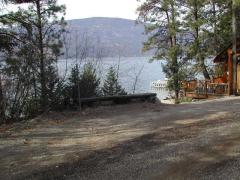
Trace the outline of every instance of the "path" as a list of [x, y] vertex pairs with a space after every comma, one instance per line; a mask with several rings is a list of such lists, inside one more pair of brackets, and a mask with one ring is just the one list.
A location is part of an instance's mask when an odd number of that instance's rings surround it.
[[7, 179], [89, 179], [178, 179], [238, 179], [240, 175], [240, 98], [236, 97], [191, 104], [175, 105], [134, 104], [125, 106], [105, 107], [86, 111], [81, 117], [78, 113], [52, 114], [48, 119], [40, 118], [19, 127], [17, 132], [12, 129], [7, 130], [2, 129], [0, 145], [0, 177]]

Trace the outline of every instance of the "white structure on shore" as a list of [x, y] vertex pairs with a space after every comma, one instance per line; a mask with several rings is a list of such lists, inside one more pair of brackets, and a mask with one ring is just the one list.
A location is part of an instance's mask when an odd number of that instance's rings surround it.
[[163, 79], [165, 80], [160, 80], [154, 81], [150, 83], [151, 91], [158, 94], [157, 95], [157, 96], [159, 100], [169, 99], [170, 96], [169, 91], [167, 88], [167, 83], [168, 79]]
[[163, 80], [159, 80], [151, 82], [150, 87], [152, 88], [150, 89], [157, 90], [165, 90], [163, 91], [167, 90], [167, 79]]

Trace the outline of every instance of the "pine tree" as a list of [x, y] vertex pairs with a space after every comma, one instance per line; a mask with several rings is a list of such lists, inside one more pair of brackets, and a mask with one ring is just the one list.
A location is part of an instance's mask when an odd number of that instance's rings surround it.
[[78, 65], [77, 65], [72, 68], [71, 73], [68, 79], [69, 80], [69, 84], [67, 88], [69, 98], [72, 100], [72, 104], [77, 105], [79, 105], [80, 102], [79, 101], [81, 97], [80, 96], [80, 84], [79, 86], [80, 78], [80, 71]]
[[138, 9], [139, 15], [138, 21], [145, 23], [146, 28], [146, 32], [149, 36], [148, 40], [144, 43], [144, 51], [154, 50], [155, 54], [152, 60], [161, 60], [163, 59], [167, 61], [164, 69], [168, 79], [169, 89], [174, 91], [176, 100], [178, 99], [179, 95], [181, 80], [180, 74], [181, 69], [180, 64], [182, 54], [181, 45], [181, 38], [182, 36], [180, 26], [181, 24], [179, 20], [180, 18], [181, 1], [173, 0], [162, 0], [158, 1], [154, 0], [145, 0], [142, 4]]
[[[4, 19], [14, 23], [18, 30], [14, 32], [12, 37], [20, 46], [14, 50], [16, 51], [18, 50], [22, 51], [21, 55], [26, 57], [26, 53], [28, 54], [28, 58], [30, 62], [31, 60], [30, 66], [34, 67], [33, 72], [35, 77], [36, 85], [40, 85], [35, 91], [40, 93], [41, 110], [46, 112], [49, 108], [50, 104], [47, 83], [48, 85], [47, 71], [49, 68], [53, 68], [58, 58], [61, 54], [61, 48], [62, 46], [61, 37], [65, 24], [64, 20], [62, 16], [65, 11], [65, 7], [57, 4], [57, 0], [18, 0], [15, 2], [19, 3], [28, 2], [29, 4], [27, 9], [20, 9], [15, 13], [11, 13], [4, 16]], [[14, 31], [14, 28], [11, 29]]]
[[30, 3], [24, 8], [19, 8], [16, 12], [4, 13], [0, 15], [0, 22], [3, 28], [0, 28], [0, 36], [2, 40], [0, 43], [0, 50], [4, 55], [2, 59], [4, 67], [2, 72], [7, 79], [11, 79], [7, 85], [8, 91], [4, 95], [5, 99], [4, 106], [8, 113], [6, 119], [17, 120], [21, 117], [25, 118], [30, 117], [34, 114], [36, 115], [49, 109], [55, 101], [55, 95], [53, 96], [59, 86], [56, 82], [61, 84], [60, 80], [57, 76], [56, 63], [61, 53], [62, 44], [60, 39], [65, 25], [64, 19], [62, 17], [66, 7], [57, 5], [57, 0], [13, 0], [14, 3]]
[[96, 97], [100, 95], [99, 84], [100, 86], [100, 80], [97, 76], [95, 67], [90, 63], [88, 63], [84, 65], [83, 71], [80, 76], [80, 80], [79, 82], [80, 84], [81, 98]]
[[205, 17], [206, 10], [206, 5], [207, 1], [205, 0], [186, 0], [186, 7], [188, 8], [187, 13], [184, 19], [185, 21], [185, 31], [189, 32], [188, 34], [190, 39], [193, 39], [187, 44], [188, 50], [188, 54], [191, 59], [195, 59], [196, 64], [196, 68], [199, 72], [203, 73], [203, 75], [206, 79], [210, 79], [210, 76], [208, 72], [207, 67], [205, 63], [206, 58], [209, 56], [209, 52], [210, 46], [209, 47], [210, 41], [206, 39], [207, 35], [207, 27], [206, 29], [207, 20]]
[[102, 90], [104, 96], [108, 96], [121, 95], [125, 95], [127, 94], [123, 88], [121, 86], [118, 81], [117, 74], [113, 67], [110, 67], [109, 69], [105, 80], [104, 83]]
[[232, 14], [231, 1], [219, 0], [210, 0], [210, 3], [206, 3], [205, 8], [204, 10], [206, 14], [205, 18], [207, 19], [208, 23], [207, 25], [208, 29], [208, 36], [207, 38], [212, 41], [211, 42], [208, 47], [213, 51], [213, 55], [215, 56], [216, 55], [230, 44], [231, 44], [232, 34], [232, 25], [231, 20], [232, 22], [231, 16]]
[[94, 97], [100, 96], [100, 92], [99, 87], [100, 83], [100, 79], [97, 77], [96, 70], [92, 64], [90, 63], [88, 63], [84, 65], [82, 73], [80, 73], [80, 69], [78, 65], [74, 66], [71, 71], [71, 73], [69, 77], [69, 81], [68, 90], [70, 99], [72, 99], [72, 103], [75, 105], [79, 105], [81, 98], [85, 98]]

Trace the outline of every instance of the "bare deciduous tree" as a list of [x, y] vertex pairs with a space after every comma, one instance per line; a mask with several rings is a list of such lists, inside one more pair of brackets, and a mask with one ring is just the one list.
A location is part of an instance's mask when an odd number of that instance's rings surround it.
[[135, 74], [133, 86], [132, 91], [133, 89], [133, 93], [134, 95], [137, 89], [137, 86], [140, 79], [140, 77], [143, 71], [144, 67], [144, 65], [142, 65], [142, 67], [137, 71], [139, 72], [134, 71], [134, 76]]

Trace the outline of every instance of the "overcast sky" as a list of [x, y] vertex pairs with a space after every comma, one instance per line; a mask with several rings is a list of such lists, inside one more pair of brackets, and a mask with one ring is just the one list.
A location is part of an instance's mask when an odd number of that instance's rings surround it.
[[65, 4], [67, 8], [66, 14], [66, 18], [67, 20], [71, 19], [75, 19], [93, 17], [117, 17], [129, 19], [136, 19], [137, 15], [136, 14], [136, 9], [138, 6], [137, 0], [59, 0], [60, 5], [61, 4]]

